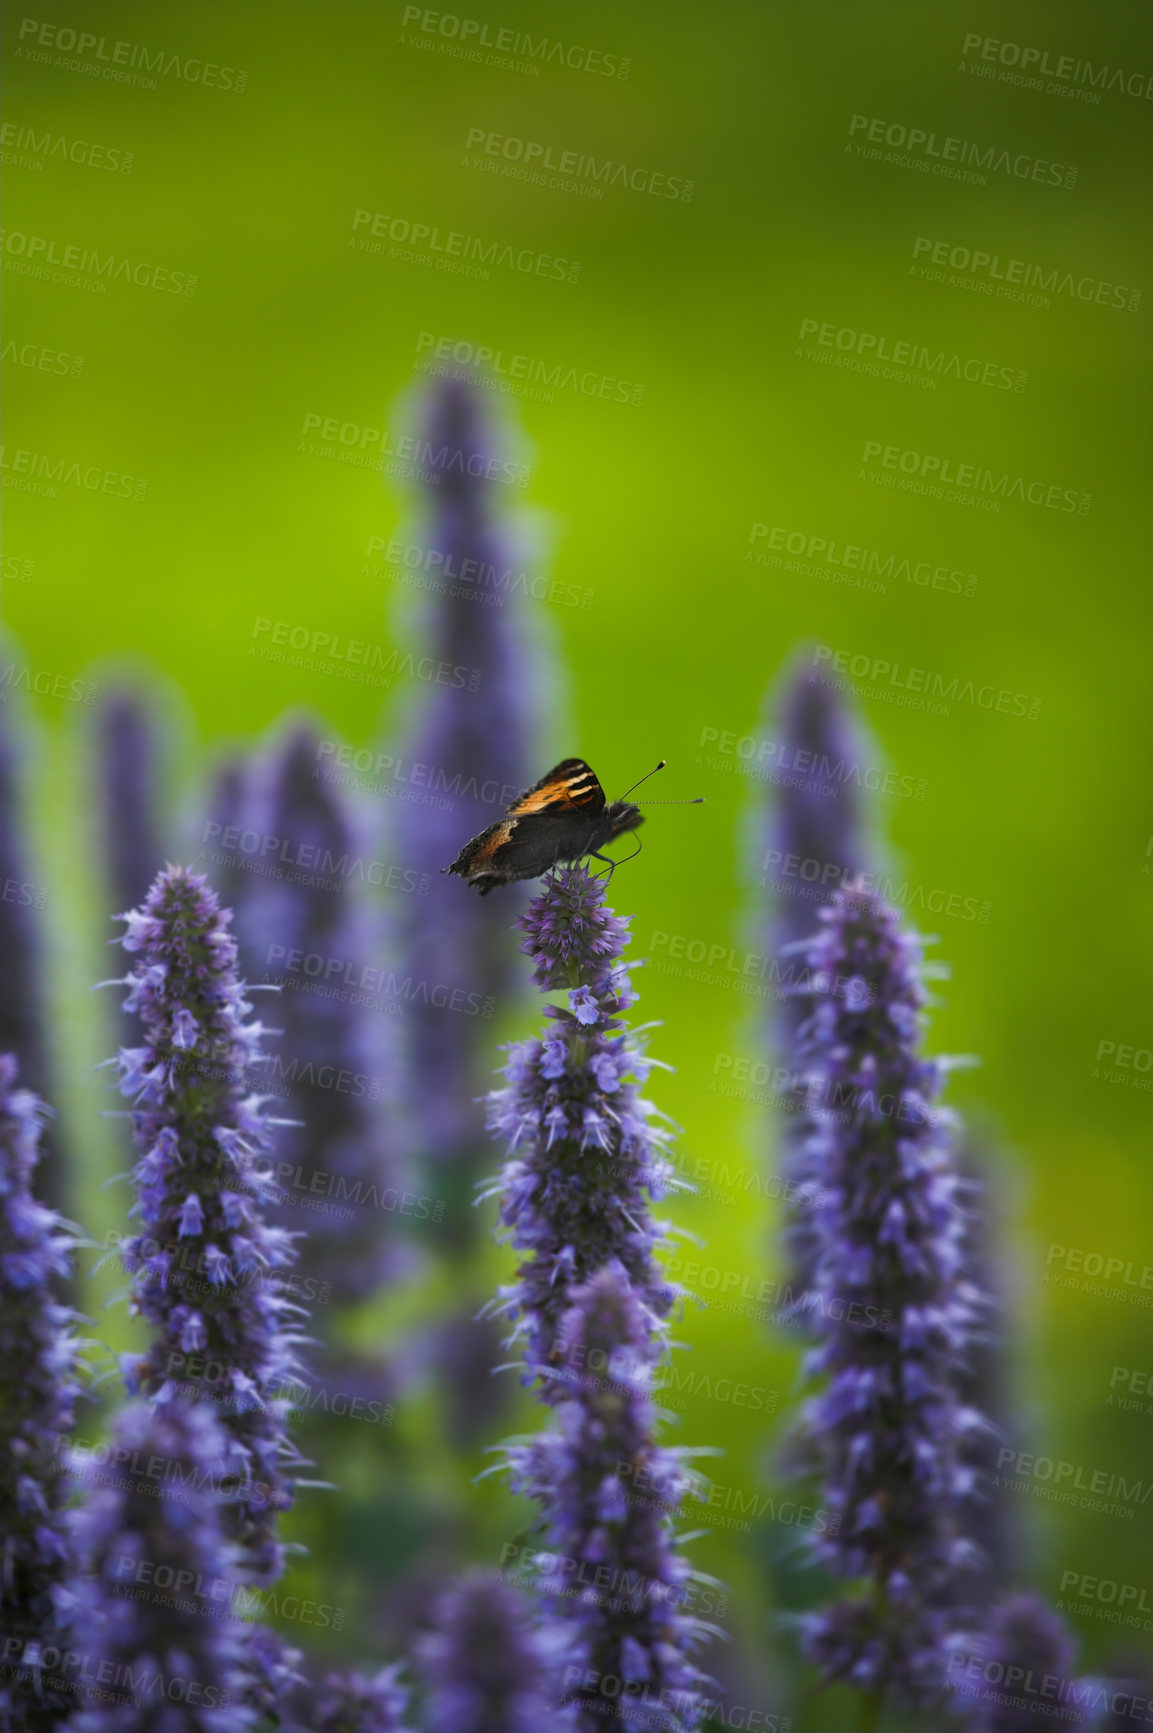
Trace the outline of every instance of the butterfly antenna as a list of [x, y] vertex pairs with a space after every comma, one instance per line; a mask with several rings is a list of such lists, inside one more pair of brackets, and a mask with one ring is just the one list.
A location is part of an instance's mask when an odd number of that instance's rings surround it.
[[628, 795], [650, 777], [665, 767], [667, 761], [662, 758], [653, 769], [631, 786], [620, 799], [627, 799]]

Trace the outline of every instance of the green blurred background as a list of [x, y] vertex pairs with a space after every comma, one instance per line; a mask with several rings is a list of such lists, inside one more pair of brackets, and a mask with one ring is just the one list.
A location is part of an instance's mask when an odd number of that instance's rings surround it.
[[[509, 400], [530, 478], [511, 506], [553, 579], [594, 592], [590, 607], [533, 603], [559, 654], [557, 748], [589, 757], [612, 795], [666, 755], [665, 795], [705, 793], [705, 809], [653, 813], [642, 859], [613, 882], [643, 954], [657, 933], [747, 949], [757, 896], [742, 829], [763, 793], [716, 737], [764, 737], [763, 694], [798, 647], [815, 643], [1041, 699], [1033, 721], [956, 702], [947, 717], [862, 699], [883, 763], [926, 784], [923, 798], [880, 798], [896, 881], [991, 904], [986, 922], [916, 911], [953, 970], [932, 1023], [931, 1048], [983, 1057], [949, 1092], [997, 1149], [1018, 1346], [1011, 1383], [1021, 1448], [1150, 1482], [1153, 1402], [1110, 1404], [1112, 1370], [1153, 1365], [1147, 1307], [1044, 1281], [1049, 1247], [1081, 1248], [1140, 1270], [1153, 1262], [1149, 1093], [1104, 1076], [1098, 1044], [1153, 1048], [1148, 976], [1153, 825], [1147, 572], [1150, 105], [1116, 86], [1091, 103], [973, 73], [986, 37], [1153, 75], [1153, 44], [1145, 5], [530, 5], [514, 0], [406, 19], [402, 4], [77, 6], [54, 0], [49, 13], [11, 9], [4, 33], [7, 79], [5, 612], [16, 664], [107, 684], [126, 668], [169, 688], [172, 809], [187, 807], [214, 750], [258, 738], [289, 705], [315, 708], [352, 744], [379, 745], [383, 699], [370, 687], [265, 663], [248, 655], [259, 616], [409, 650], [404, 608], [365, 550], [411, 517], [406, 483], [302, 450], [308, 415], [401, 435], [408, 427], [422, 332], [644, 386], [639, 404], [557, 391]], [[95, 1065], [111, 1037], [88, 984], [109, 971], [86, 804], [89, 709], [51, 696], [33, 698], [36, 874], [48, 892], [60, 1110], [84, 1166], [83, 1219], [95, 1237], [122, 1223], [123, 1191], [98, 1189], [119, 1162]], [[302, 1632], [331, 1653], [389, 1658], [389, 1638], [361, 1614], [394, 1546], [380, 1481], [429, 1476], [433, 1497], [468, 1508], [469, 1548], [490, 1564], [525, 1512], [431, 1439], [436, 1423], [416, 1402], [386, 1441], [343, 1446], [349, 1480], [295, 1520], [313, 1550], [292, 1579], [351, 1609], [343, 1634]], [[683, 1157], [775, 1172], [768, 1110], [715, 1090], [716, 1055], [762, 1058], [754, 998], [655, 969], [640, 977], [643, 1016], [659, 1019], [657, 1100], [681, 1124]], [[690, 1397], [679, 1436], [727, 1450], [714, 1478], [745, 1493], [779, 1491], [770, 1451], [798, 1383], [799, 1344], [758, 1321], [690, 1308], [683, 1331], [700, 1365], [778, 1393], [777, 1417]], [[790, 1638], [774, 1617], [807, 1595], [789, 1555], [797, 1530], [764, 1521], [694, 1543], [696, 1561], [729, 1583], [734, 1675], [764, 1712], [798, 1715]], [[1153, 1589], [1148, 1504], [1127, 1521], [1024, 1496], [1022, 1576], [1055, 1597], [1068, 1570]], [[869, 440], [1091, 494], [1087, 516], [1006, 499], [998, 513], [872, 484], [861, 457]], [[977, 575], [972, 596], [891, 578], [883, 595], [746, 559], [755, 523]], [[854, 114], [1078, 168], [1072, 188], [994, 171], [978, 186], [851, 152]], [[357, 209], [581, 263], [572, 283], [495, 265], [483, 281], [352, 246]], [[609, 185], [599, 199], [479, 169], [476, 129], [695, 182], [689, 201]], [[1045, 307], [918, 275], [918, 236], [1127, 287], [1124, 308], [1054, 293]], [[1025, 372], [1022, 392], [941, 376], [934, 389], [821, 363], [805, 319]], [[169, 73], [154, 90], [93, 77], [43, 35], [45, 23], [233, 69], [229, 90]], [[751, 1193], [739, 1208], [699, 1199], [675, 1205], [717, 1268], [774, 1277], [774, 1204]], [[32, 235], [196, 277], [194, 295], [112, 281], [102, 294], [24, 274]], [[544, 62], [537, 75], [440, 53], [463, 18], [598, 52]], [[19, 449], [148, 480], [143, 500], [62, 484], [55, 499], [19, 491]], [[1150, 1640], [1110, 1625], [1093, 1599], [1065, 1599], [1094, 1667]], [[26, 149], [23, 127], [135, 154], [128, 174]], [[78, 376], [20, 360], [37, 349], [84, 359]], [[392, 1300], [379, 1326], [405, 1328], [413, 1296]], [[837, 1725], [835, 1701], [802, 1724]]]

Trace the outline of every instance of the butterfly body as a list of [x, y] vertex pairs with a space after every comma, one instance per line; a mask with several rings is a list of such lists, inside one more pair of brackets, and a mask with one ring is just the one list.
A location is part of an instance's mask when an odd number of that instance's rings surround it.
[[504, 816], [466, 844], [446, 871], [458, 875], [484, 895], [501, 885], [542, 875], [562, 861], [578, 860], [587, 856], [605, 860], [599, 851], [617, 837], [637, 828], [644, 820], [638, 806], [625, 800], [609, 803], [596, 775], [582, 759], [565, 759], [509, 807]]

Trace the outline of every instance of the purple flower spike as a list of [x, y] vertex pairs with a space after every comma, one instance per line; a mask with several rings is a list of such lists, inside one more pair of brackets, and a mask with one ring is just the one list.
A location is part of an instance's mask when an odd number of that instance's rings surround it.
[[156, 730], [150, 707], [140, 694], [124, 689], [113, 692], [102, 704], [96, 719], [99, 754], [97, 765], [98, 791], [94, 804], [102, 819], [102, 842], [113, 909], [131, 907], [143, 899], [165, 856], [158, 798], [160, 782]]
[[[397, 1095], [395, 1017], [373, 1015], [356, 1001], [373, 997], [337, 986], [327, 993], [312, 992], [313, 980], [283, 972], [283, 959], [292, 954], [320, 959], [353, 982], [380, 962], [380, 938], [366, 900], [380, 873], [343, 791], [322, 779], [321, 739], [310, 725], [299, 725], [250, 772], [235, 830], [223, 833], [271, 838], [284, 865], [268, 876], [235, 870], [235, 930], [251, 982], [286, 981], [284, 991], [264, 1003], [282, 1038], [254, 1077], [285, 1100], [279, 1112], [290, 1121], [277, 1138], [282, 1172], [290, 1177], [273, 1218], [286, 1228], [308, 1230], [300, 1250], [300, 1280], [338, 1304], [362, 1301], [397, 1272], [400, 1261], [394, 1215], [386, 1207], [404, 1188], [391, 1116], [376, 1108]], [[243, 867], [263, 864], [234, 848], [223, 856]], [[390, 996], [382, 978], [380, 998]]]
[[1050, 1717], [1064, 1727], [1083, 1727], [1088, 1719], [1086, 1705], [1095, 1704], [1106, 1696], [1097, 1682], [1074, 1677], [1077, 1646], [1060, 1616], [1034, 1593], [1014, 1594], [992, 1610], [985, 1631], [967, 1648], [955, 1643], [949, 1656], [951, 1681], [954, 1685], [954, 1707], [971, 1733], [1030, 1733]]
[[983, 1303], [964, 1265], [965, 1211], [941, 1111], [933, 1108], [941, 1067], [917, 1054], [925, 995], [921, 979], [920, 940], [901, 931], [898, 915], [870, 892], [850, 886], [820, 912], [821, 928], [806, 958], [818, 997], [803, 1040], [812, 1083], [812, 1166], [821, 1190], [814, 1212], [817, 1253], [810, 1302], [818, 1340], [808, 1364], [824, 1385], [805, 1407], [805, 1445], [824, 1478], [826, 1503], [837, 1520], [814, 1543], [819, 1557], [837, 1576], [866, 1580], [871, 1598], [843, 1602], [807, 1621], [808, 1652], [829, 1679], [918, 1701], [939, 1695], [945, 1616], [939, 1602], [972, 1553], [960, 1530], [971, 1478], [963, 1463], [968, 1443], [983, 1423], [956, 1393], [965, 1353]]
[[655, 1327], [669, 1315], [679, 1289], [663, 1277], [653, 1257], [665, 1231], [649, 1217], [649, 1202], [679, 1186], [665, 1152], [668, 1134], [651, 1122], [655, 1110], [639, 1093], [652, 1065], [620, 1016], [635, 1001], [621, 957], [629, 924], [605, 907], [603, 883], [576, 864], [550, 877], [519, 922], [540, 990], [570, 989], [569, 1008], [550, 1004], [546, 1037], [513, 1045], [505, 1070], [506, 1086], [490, 1096], [489, 1126], [507, 1139], [510, 1151], [500, 1184], [501, 1220], [512, 1243], [524, 1255], [514, 1284], [503, 1289], [495, 1308], [516, 1321], [512, 1342], [526, 1340], [526, 1380], [545, 1379], [545, 1400], [564, 1392], [550, 1381], [558, 1322], [569, 1307], [573, 1290], [610, 1261], [621, 1264]]
[[538, 1499], [544, 1512], [547, 1548], [536, 1561], [539, 1584], [567, 1642], [561, 1699], [572, 1710], [577, 1733], [620, 1723], [641, 1733], [684, 1733], [700, 1724], [707, 1680], [690, 1657], [710, 1630], [693, 1614], [699, 1579], [675, 1547], [674, 1520], [695, 1483], [681, 1453], [654, 1444], [653, 1363], [657, 1347], [649, 1318], [619, 1265], [611, 1265], [574, 1293], [557, 1338], [558, 1386], [563, 1392], [555, 1429], [508, 1450], [513, 1487]]
[[[508, 453], [483, 389], [455, 378], [435, 387], [422, 411], [429, 469], [436, 475], [404, 553], [427, 561], [418, 578], [429, 590], [427, 650], [435, 666], [457, 671], [428, 685], [413, 707], [396, 775], [412, 781], [413, 791], [394, 784], [397, 844], [402, 863], [427, 878], [427, 897], [405, 898], [399, 914], [404, 973], [425, 987], [408, 1008], [409, 1088], [417, 1150], [450, 1204], [444, 1228], [456, 1247], [474, 1245], [479, 1226], [471, 1194], [485, 1162], [484, 1127], [475, 1100], [487, 1086], [490, 1048], [486, 1018], [520, 991], [517, 961], [504, 927], [474, 895], [440, 872], [467, 839], [492, 823], [547, 766], [539, 762], [545, 670], [526, 618], [526, 582], [502, 497], [515, 492], [498, 480], [509, 472]], [[514, 914], [523, 897], [519, 887], [505, 892]], [[483, 1015], [460, 1015], [460, 1003], [479, 1008]]]
[[430, 1733], [563, 1733], [574, 1725], [568, 1715], [551, 1707], [562, 1688], [555, 1642], [551, 1633], [533, 1630], [523, 1598], [516, 1590], [488, 1573], [476, 1572], [462, 1579], [443, 1595], [436, 1610], [436, 1629], [421, 1643], [420, 1654], [430, 1691], [427, 1715]]
[[300, 1462], [285, 1429], [291, 1399], [279, 1393], [301, 1380], [294, 1322], [304, 1315], [291, 1298], [293, 1235], [266, 1222], [266, 1209], [277, 1190], [267, 1158], [272, 1139], [261, 1099], [246, 1093], [243, 1078], [259, 1056], [260, 1025], [244, 1022], [249, 1009], [236, 974], [236, 948], [224, 913], [203, 877], [176, 866], [159, 875], [142, 908], [129, 913], [123, 943], [133, 958], [127, 1003], [141, 1018], [148, 1045], [121, 1053], [122, 1090], [134, 1099], [138, 1233], [120, 1248], [134, 1283], [133, 1307], [155, 1331], [152, 1347], [134, 1366], [135, 1388], [165, 1405], [180, 1398], [214, 1404], [228, 1450], [223, 1472], [238, 1486], [230, 1511], [232, 1536], [247, 1549], [249, 1565], [260, 1582], [272, 1582], [283, 1567], [276, 1535], [277, 1512], [292, 1502], [292, 1472]]
[[771, 790], [767, 823], [758, 825], [755, 841], [757, 874], [767, 915], [758, 939], [786, 990], [772, 1008], [772, 1027], [765, 1032], [794, 1081], [783, 1090], [782, 1159], [786, 1188], [785, 1242], [789, 1253], [788, 1286], [799, 1291], [809, 1285], [815, 1253], [811, 1205], [814, 1184], [808, 1164], [813, 1126], [808, 1116], [798, 1037], [816, 1002], [802, 990], [806, 964], [794, 947], [811, 939], [817, 928], [817, 909], [830, 901], [838, 886], [855, 879], [871, 862], [861, 790], [871, 760], [862, 731], [837, 691], [823, 685], [807, 659], [792, 669], [766, 717], [767, 734], [781, 743], [781, 774]]
[[83, 1573], [76, 1583], [74, 1656], [77, 1715], [69, 1726], [78, 1733], [244, 1733], [258, 1724], [247, 1701], [251, 1687], [248, 1628], [236, 1617], [235, 1600], [245, 1580], [238, 1551], [223, 1537], [219, 1466], [227, 1445], [211, 1412], [175, 1401], [154, 1409], [138, 1404], [120, 1412], [115, 1441], [131, 1471], [97, 1469], [92, 1461], [76, 1465], [88, 1498], [75, 1523]]
[[315, 1733], [409, 1733], [404, 1724], [408, 1693], [398, 1680], [399, 1666], [384, 1667], [370, 1679], [356, 1672], [346, 1676], [330, 1674], [315, 1695], [315, 1709], [309, 1723]]
[[[45, 1030], [44, 1001], [45, 974], [40, 910], [44, 909], [48, 893], [35, 879], [24, 844], [26, 800], [17, 756], [27, 759], [29, 743], [24, 734], [13, 729], [13, 704], [0, 703], [0, 879], [6, 888], [0, 899], [0, 1053], [14, 1054], [24, 1086], [51, 1100], [53, 1096]], [[70, 1193], [67, 1166], [56, 1125], [41, 1141], [37, 1187], [42, 1202], [57, 1210], [68, 1210]]]
[[47, 1733], [63, 1719], [71, 1699], [19, 1667], [40, 1646], [59, 1646], [58, 1599], [71, 1559], [63, 1510], [61, 1441], [74, 1427], [77, 1345], [72, 1332], [74, 1313], [54, 1301], [51, 1281], [68, 1275], [75, 1242], [72, 1230], [32, 1195], [32, 1178], [39, 1159], [39, 1139], [45, 1111], [35, 1094], [16, 1087], [17, 1066], [13, 1056], [0, 1054], [0, 1537], [0, 1630], [4, 1632], [6, 1666], [0, 1676], [0, 1725]]

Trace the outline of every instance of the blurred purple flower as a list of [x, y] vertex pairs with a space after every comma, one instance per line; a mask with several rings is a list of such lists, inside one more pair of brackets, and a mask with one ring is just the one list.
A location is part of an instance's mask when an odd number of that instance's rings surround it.
[[96, 718], [98, 749], [94, 806], [100, 816], [107, 882], [114, 909], [127, 909], [142, 901], [165, 859], [157, 794], [159, 773], [155, 724], [144, 698], [123, 688], [104, 698]]
[[[393, 1030], [397, 1019], [371, 1016], [350, 992], [305, 992], [312, 979], [291, 977], [275, 1003], [279, 1050], [266, 1058], [257, 1076], [288, 1098], [285, 1117], [302, 1123], [285, 1126], [277, 1142], [284, 1197], [273, 1216], [284, 1226], [308, 1228], [300, 1253], [300, 1279], [338, 1302], [356, 1302], [368, 1296], [399, 1269], [397, 1225], [404, 1178], [399, 1169], [395, 1113], [381, 1110], [399, 1094]], [[262, 840], [254, 866], [279, 853], [288, 863], [283, 871], [249, 880], [235, 914], [236, 932], [252, 981], [282, 974], [278, 960], [296, 953], [321, 959], [327, 975], [333, 958], [344, 974], [379, 966], [380, 945], [365, 898], [379, 870], [340, 791], [320, 779], [319, 737], [310, 726], [301, 726], [251, 771], [239, 827]]]
[[315, 1694], [315, 1707], [309, 1722], [310, 1733], [407, 1733], [404, 1723], [408, 1693], [398, 1680], [399, 1665], [381, 1668], [371, 1679], [357, 1672], [348, 1675], [330, 1674]]
[[963, 1716], [969, 1733], [1029, 1733], [1047, 1718], [1058, 1718], [1062, 1726], [1084, 1726], [1088, 1718], [1085, 1706], [1102, 1694], [1096, 1681], [1075, 1678], [1074, 1670], [1078, 1646], [1060, 1617], [1039, 1595], [1019, 1592], [993, 1608], [984, 1631], [966, 1648], [955, 1645], [950, 1656], [950, 1677], [955, 1693], [953, 1707]]
[[435, 1610], [436, 1629], [420, 1643], [420, 1656], [430, 1691], [427, 1716], [430, 1733], [559, 1733], [573, 1725], [569, 1718], [551, 1707], [561, 1689], [556, 1646], [549, 1633], [533, 1629], [521, 1594], [488, 1572], [474, 1572], [453, 1585], [441, 1598]]
[[785, 1181], [785, 1243], [789, 1257], [787, 1284], [796, 1291], [809, 1287], [816, 1250], [811, 1207], [814, 1184], [809, 1162], [812, 1129], [802, 1071], [799, 1035], [816, 1002], [803, 989], [806, 967], [796, 947], [811, 938], [817, 930], [817, 909], [829, 903], [837, 889], [869, 867], [872, 851], [867, 840], [862, 788], [870, 757], [862, 731], [837, 692], [819, 682], [809, 661], [800, 661], [786, 677], [780, 698], [774, 700], [766, 720], [767, 735], [780, 743], [779, 771], [766, 803], [767, 821], [758, 826], [754, 842], [760, 886], [770, 892], [758, 946], [773, 960], [774, 976], [786, 985], [773, 1007], [770, 1039], [792, 1080], [782, 1092], [782, 1164]]
[[944, 1114], [933, 1106], [944, 1066], [917, 1055], [925, 1002], [919, 938], [901, 932], [898, 915], [871, 892], [850, 886], [819, 912], [821, 928], [806, 957], [819, 996], [804, 1035], [805, 1060], [812, 1077], [812, 1162], [821, 1193], [813, 1214], [818, 1246], [810, 1303], [818, 1339], [808, 1365], [825, 1383], [806, 1405], [802, 1435], [824, 1479], [825, 1502], [838, 1524], [813, 1540], [817, 1554], [837, 1576], [868, 1581], [873, 1599], [843, 1602], [806, 1619], [808, 1653], [829, 1679], [922, 1701], [939, 1693], [946, 1614], [938, 1605], [944, 1588], [972, 1559], [960, 1522], [973, 1477], [964, 1460], [966, 1445], [985, 1423], [958, 1396], [957, 1383], [983, 1300], [965, 1270], [963, 1188], [952, 1161]]
[[695, 1482], [682, 1452], [654, 1444], [653, 1371], [661, 1340], [620, 1264], [612, 1263], [571, 1294], [572, 1303], [561, 1322], [556, 1347], [558, 1389], [562, 1392], [555, 1428], [507, 1449], [514, 1489], [534, 1496], [543, 1508], [547, 1550], [536, 1556], [537, 1581], [566, 1641], [563, 1701], [572, 1708], [578, 1733], [620, 1722], [642, 1733], [680, 1733], [699, 1725], [706, 1679], [691, 1656], [712, 1629], [693, 1614], [700, 1579], [677, 1549], [673, 1523]]
[[[215, 1404], [228, 1446], [224, 1472], [237, 1482], [233, 1529], [260, 1581], [274, 1581], [282, 1566], [275, 1514], [292, 1502], [292, 1469], [300, 1462], [284, 1423], [291, 1401], [278, 1393], [301, 1380], [293, 1321], [304, 1315], [290, 1297], [295, 1253], [290, 1233], [268, 1224], [264, 1211], [277, 1192], [266, 1154], [272, 1140], [262, 1098], [245, 1092], [244, 1078], [258, 1056], [262, 1025], [243, 1021], [250, 1009], [236, 974], [236, 947], [216, 898], [202, 876], [174, 866], [159, 875], [142, 907], [128, 914], [123, 944], [133, 958], [125, 1008], [140, 1015], [147, 1045], [120, 1052], [121, 1090], [134, 1100], [138, 1234], [123, 1243], [120, 1256], [134, 1279], [133, 1307], [154, 1327], [152, 1348], [125, 1363], [130, 1386], [164, 1405], [180, 1397]], [[195, 1046], [181, 1046], [180, 1040], [195, 1026]]]
[[546, 1401], [565, 1393], [550, 1383], [558, 1323], [571, 1304], [572, 1291], [610, 1261], [620, 1263], [655, 1328], [667, 1317], [680, 1290], [663, 1276], [653, 1256], [665, 1233], [649, 1216], [649, 1201], [685, 1187], [665, 1154], [669, 1133], [651, 1123], [655, 1110], [639, 1093], [652, 1065], [621, 1018], [635, 999], [620, 955], [628, 939], [628, 923], [606, 907], [604, 884], [578, 863], [549, 877], [518, 924], [526, 935], [520, 948], [533, 958], [535, 982], [543, 992], [569, 988], [569, 1007], [547, 1005], [548, 1034], [513, 1045], [505, 1071], [507, 1084], [489, 1096], [489, 1125], [509, 1142], [509, 1159], [487, 1193], [500, 1196], [500, 1219], [513, 1245], [524, 1254], [515, 1283], [502, 1288], [491, 1309], [516, 1321], [511, 1343], [525, 1339], [526, 1383], [540, 1376]]
[[[45, 888], [33, 881], [25, 846], [25, 810], [21, 772], [17, 762], [17, 744], [27, 752], [27, 736], [16, 735], [10, 722], [11, 704], [0, 704], [0, 880], [6, 888], [0, 900], [0, 1053], [14, 1054], [24, 1086], [49, 1099], [52, 1093], [45, 1035], [43, 992], [43, 946], [38, 914], [48, 900]], [[57, 1127], [42, 1139], [37, 1187], [42, 1202], [59, 1211], [69, 1207], [67, 1176]]]
[[[504, 922], [441, 872], [468, 838], [487, 826], [538, 776], [543, 690], [541, 660], [514, 589], [518, 556], [500, 517], [502, 457], [494, 421], [479, 388], [458, 379], [440, 384], [426, 405], [424, 433], [438, 481], [427, 490], [425, 521], [413, 538], [428, 562], [435, 599], [429, 607], [429, 659], [448, 674], [428, 684], [406, 730], [396, 792], [413, 797], [394, 801], [396, 844], [402, 864], [429, 878], [428, 898], [408, 898], [400, 917], [404, 973], [427, 985], [406, 1018], [411, 1112], [418, 1151], [451, 1195], [445, 1230], [456, 1245], [472, 1243], [478, 1230], [471, 1195], [485, 1158], [483, 1123], [475, 1102], [489, 1078], [488, 1017], [519, 989], [519, 970]], [[431, 992], [436, 985], [463, 989], [481, 1017], [432, 1001]], [[511, 913], [523, 905], [520, 890], [506, 891]]]
[[77, 1474], [88, 1495], [75, 1523], [82, 1570], [73, 1592], [75, 1660], [81, 1664], [72, 1733], [242, 1733], [258, 1724], [247, 1700], [250, 1690], [249, 1629], [235, 1617], [234, 1597], [245, 1581], [239, 1552], [223, 1537], [220, 1465], [228, 1447], [211, 1412], [174, 1401], [155, 1407], [131, 1404], [118, 1415], [114, 1443], [133, 1472], [97, 1469], [94, 1459], [77, 1462]]
[[46, 1109], [31, 1091], [17, 1087], [17, 1065], [12, 1055], [0, 1054], [0, 1537], [0, 1622], [7, 1664], [0, 1675], [0, 1727], [47, 1733], [64, 1717], [72, 1699], [29, 1672], [18, 1672], [19, 1663], [39, 1646], [60, 1645], [58, 1597], [72, 1565], [63, 1507], [64, 1463], [60, 1446], [75, 1424], [77, 1342], [73, 1333], [74, 1314], [52, 1297], [52, 1278], [67, 1278], [76, 1241], [74, 1230], [33, 1196], [32, 1179], [39, 1160], [39, 1140]]

